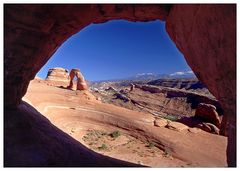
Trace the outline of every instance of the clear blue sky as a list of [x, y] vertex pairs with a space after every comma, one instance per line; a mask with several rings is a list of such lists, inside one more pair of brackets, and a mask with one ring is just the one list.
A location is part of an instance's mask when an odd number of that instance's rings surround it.
[[38, 73], [37, 76], [44, 78], [46, 77], [48, 69], [55, 67], [62, 67], [70, 70], [72, 68], [79, 68], [87, 80], [91, 81], [123, 78], [142, 73], [171, 74], [175, 72], [192, 70], [187, 64], [182, 54], [178, 50], [165, 31], [165, 22], [158, 21], [146, 22], [131, 22], [123, 20], [114, 20], [100, 24], [92, 24], [86, 27], [82, 30], [68, 39], [56, 52]]

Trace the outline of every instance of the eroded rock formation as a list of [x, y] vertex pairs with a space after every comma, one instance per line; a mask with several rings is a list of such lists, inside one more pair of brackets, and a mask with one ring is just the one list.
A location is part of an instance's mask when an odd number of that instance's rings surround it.
[[182, 89], [183, 89], [183, 88], [188, 90], [191, 89], [202, 89], [206, 87], [198, 80], [194, 78], [188, 79], [159, 79], [151, 81], [150, 81], [146, 84], [153, 85], [168, 87]]
[[[230, 4], [186, 5], [134, 5], [114, 4], [108, 5], [104, 4], [96, 5], [92, 4], [64, 5], [15, 5], [4, 4], [4, 104], [6, 109], [15, 108], [19, 105], [23, 96], [26, 92], [29, 82], [63, 42], [72, 35], [91, 23], [99, 23], [114, 19], [126, 19], [132, 21], [147, 21], [159, 19], [166, 21], [166, 28], [168, 33], [179, 49], [183, 53], [185, 58], [199, 80], [203, 82], [214, 96], [218, 99], [226, 112], [223, 121], [225, 130], [228, 137], [228, 162], [229, 166], [236, 166], [236, 5]], [[19, 139], [18, 144], [20, 149], [23, 142]], [[12, 114], [5, 111], [5, 114]], [[40, 135], [32, 134], [35, 137]], [[5, 123], [10, 123], [5, 120]], [[36, 162], [41, 162], [36, 159]]]
[[76, 75], [77, 78], [77, 85], [76, 89], [79, 90], [87, 90], [88, 88], [87, 84], [84, 78], [79, 69], [72, 69], [69, 75], [70, 79], [70, 85], [67, 87], [70, 89], [74, 89], [74, 84], [73, 80]]
[[[159, 92], [159, 97], [162, 93], [164, 96], [164, 98], [174, 99], [175, 98], [185, 98], [187, 99], [185, 103], [191, 103], [191, 107], [192, 109], [196, 109], [197, 108], [199, 103], [203, 103], [206, 104], [206, 103], [215, 107], [216, 112], [217, 112], [222, 115], [223, 113], [222, 108], [218, 101], [215, 98], [200, 94], [184, 90], [177, 89], [173, 88], [164, 87], [147, 85], [142, 85], [136, 84], [136, 88], [138, 88], [144, 91], [147, 91], [154, 94], [156, 93], [157, 95]], [[182, 105], [177, 105], [179, 109], [181, 107], [179, 106], [184, 106], [184, 104], [180, 104]], [[173, 107], [174, 109], [175, 107], [176, 103]], [[194, 113], [193, 115], [195, 115]]]
[[168, 120], [167, 120], [163, 118], [156, 118], [154, 121], [154, 126], [160, 127], [164, 127], [168, 124]]
[[67, 82], [69, 81], [68, 76], [68, 70], [63, 68], [57, 67], [55, 68], [49, 69], [46, 80], [58, 81], [62, 81]]
[[216, 107], [214, 105], [202, 103], [199, 103], [195, 113], [195, 117], [198, 117], [208, 121], [212, 123], [219, 128], [220, 128], [220, 126], [221, 122], [218, 114], [216, 110]]
[[57, 67], [55, 68], [49, 69], [46, 79], [46, 81], [48, 81], [54, 83], [54, 85], [64, 85], [69, 83], [69, 75], [68, 70], [63, 68]]
[[167, 122], [169, 123], [165, 126], [169, 129], [171, 129], [176, 131], [180, 131], [188, 129], [189, 127], [184, 124], [177, 122]]
[[219, 134], [220, 132], [219, 133], [219, 128], [217, 128], [214, 124], [210, 123], [206, 123], [204, 122], [202, 123], [198, 123], [200, 124], [196, 125], [196, 127], [201, 129], [207, 132], [214, 133], [215, 134]]

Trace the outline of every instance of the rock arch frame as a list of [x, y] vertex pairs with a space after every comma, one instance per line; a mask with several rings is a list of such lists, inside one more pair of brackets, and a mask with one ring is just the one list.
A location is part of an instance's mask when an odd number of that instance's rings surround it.
[[16, 109], [21, 102], [21, 99], [26, 92], [29, 82], [63, 42], [72, 35], [91, 23], [100, 23], [115, 19], [125, 19], [131, 21], [149, 21], [159, 19], [166, 22], [166, 29], [169, 35], [179, 49], [184, 55], [185, 59], [196, 75], [208, 88], [211, 93], [219, 100], [224, 110], [224, 129], [228, 138], [228, 142], [227, 153], [229, 166], [236, 166], [236, 4], [225, 4], [203, 5], [199, 4], [189, 5], [173, 4], [169, 5], [159, 4], [155, 5], [117, 4], [99, 4], [55, 5], [16, 5], [4, 4], [4, 108], [5, 122], [11, 122], [11, 117], [5, 117], [11, 114], [10, 110]]

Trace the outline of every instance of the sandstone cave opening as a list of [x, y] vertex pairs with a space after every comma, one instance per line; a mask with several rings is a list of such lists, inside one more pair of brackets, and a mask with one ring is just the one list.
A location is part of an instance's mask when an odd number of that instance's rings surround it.
[[[4, 166], [11, 166], [137, 166], [148, 165], [146, 161], [138, 160], [129, 163], [125, 155], [125, 161], [119, 158], [119, 153], [111, 153], [112, 158], [107, 157], [113, 146], [126, 144], [127, 149], [133, 143], [137, 143], [130, 153], [145, 158], [150, 157], [151, 166], [156, 166], [152, 156], [160, 154], [161, 159], [157, 162], [161, 167], [174, 166], [236, 166], [236, 15], [236, 4], [116, 4], [84, 4], [54, 5], [42, 4], [34, 5], [4, 4]], [[126, 19], [130, 21], [151, 21], [158, 19], [166, 22], [166, 29], [168, 34], [182, 53], [196, 75], [208, 88], [218, 100], [225, 112], [222, 123], [221, 118], [213, 117], [209, 123], [209, 118], [201, 123], [205, 130], [193, 129], [188, 125], [173, 121], [166, 123], [166, 118], [159, 117], [149, 113], [130, 110], [123, 106], [119, 110], [119, 106], [101, 102], [103, 98], [94, 96], [91, 91], [74, 91], [68, 89], [69, 81], [65, 78], [59, 81], [67, 85], [56, 85], [57, 82], [50, 82], [34, 77], [41, 68], [64, 41], [71, 36], [91, 23], [101, 23], [116, 19]], [[105, 91], [114, 93], [114, 101], [118, 100], [125, 104], [132, 103], [140, 108], [146, 108], [146, 104], [135, 100], [136, 95], [126, 99], [127, 94], [137, 92], [146, 94], [150, 97], [161, 94], [161, 99], [180, 98], [186, 95], [190, 102], [194, 97], [183, 91], [176, 92], [169, 88], [161, 88], [150, 85], [131, 84], [120, 92], [116, 92], [116, 88], [110, 87]], [[212, 113], [212, 117], [221, 113], [216, 105], [212, 105], [211, 100], [206, 103], [197, 105], [198, 113]], [[51, 76], [56, 77], [56, 71], [68, 78], [69, 71], [63, 68], [52, 68]], [[114, 143], [109, 145], [103, 142], [99, 144], [89, 144], [95, 139], [106, 138]], [[215, 135], [218, 131], [219, 119], [221, 123], [222, 134], [228, 136]], [[146, 148], [152, 154], [142, 153], [137, 149]], [[82, 72], [88, 82], [88, 78], [83, 67], [77, 66]], [[171, 155], [174, 159], [174, 165], [168, 160]], [[164, 103], [176, 108], [176, 103]], [[104, 132], [100, 131], [104, 126], [108, 125]], [[83, 131], [83, 127], [91, 127], [91, 129]], [[92, 146], [97, 152], [86, 147]], [[67, 57], [69, 62], [76, 62], [71, 59]], [[138, 141], [132, 137], [137, 137], [143, 144]], [[216, 133], [207, 133], [207, 129]], [[22, 97], [28, 104], [22, 101]], [[159, 99], [153, 103], [159, 103]], [[155, 154], [154, 149], [159, 151]]]
[[[157, 21], [142, 23], [133, 23], [122, 20], [118, 23], [115, 23], [119, 20], [111, 21], [110, 27], [104, 26], [110, 23], [97, 24], [90, 25], [72, 37], [64, 43], [37, 75], [31, 83], [28, 91], [24, 99], [42, 108], [36, 108], [59, 128], [83, 144], [90, 149], [99, 153], [107, 153], [110, 157], [114, 156], [118, 159], [153, 166], [159, 165], [139, 159], [144, 156], [152, 156], [152, 161], [159, 160], [159, 156], [171, 156], [173, 151], [177, 150], [159, 143], [160, 139], [154, 135], [150, 138], [134, 131], [140, 129], [133, 121], [137, 115], [143, 115], [139, 120], [145, 120], [145, 124], [149, 126], [148, 120], [151, 120], [151, 125], [157, 128], [164, 128], [178, 132], [182, 134], [189, 132], [193, 134], [203, 131], [213, 134], [220, 134], [220, 128], [223, 112], [221, 106], [216, 99], [200, 81], [196, 77], [193, 72], [187, 64], [183, 56], [177, 49], [166, 33], [165, 28], [165, 23], [158, 20]], [[165, 57], [161, 57], [161, 62], [166, 65], [170, 65], [160, 72], [156, 74], [155, 64], [152, 62], [141, 64], [141, 58], [145, 58], [149, 61], [153, 61], [162, 55], [160, 50], [158, 51], [151, 47], [150, 35], [137, 37], [128, 35], [139, 29], [145, 31], [148, 24], [150, 24], [149, 31], [155, 27], [162, 30], [157, 39], [164, 43], [160, 44], [154, 48], [169, 48], [169, 52], [164, 52]], [[98, 75], [105, 75], [100, 69], [104, 69], [110, 73], [115, 72], [113, 69], [120, 73], [128, 69], [127, 62], [137, 61], [130, 66], [139, 65], [143, 65], [141, 69], [148, 68], [148, 70], [143, 70], [137, 74], [133, 72], [120, 79], [118, 74], [115, 78], [101, 77]], [[41, 94], [47, 93], [50, 97], [51, 93], [49, 87], [55, 88], [54, 94], [61, 97], [64, 103], [58, 101], [58, 99], [49, 97], [48, 102], [56, 104], [49, 106], [46, 102], [44, 95], [41, 97], [46, 107], [41, 106], [41, 102], [36, 103], [32, 95], [37, 93], [34, 84], [37, 88], [39, 84], [42, 90]], [[121, 153], [117, 154], [117, 148], [124, 150], [130, 149], [127, 153], [131, 150], [135, 151], [137, 156], [139, 161], [124, 158]], [[89, 34], [97, 36], [97, 34], [104, 35], [104, 30], [113, 37], [108, 41], [104, 41], [101, 36], [99, 39], [94, 39]], [[121, 47], [115, 40], [119, 40], [118, 34], [122, 34], [124, 41], [129, 41], [129, 45]], [[131, 45], [131, 38], [138, 39], [145, 43], [137, 45]], [[141, 51], [141, 48], [148, 48], [144, 55], [140, 56], [135, 51]], [[114, 58], [111, 63], [103, 61], [112, 59], [101, 57], [108, 54]], [[99, 76], [99, 80], [89, 80], [87, 76], [95, 75]], [[123, 53], [107, 50], [110, 48], [125, 50]], [[133, 140], [137, 149], [127, 145]], [[85, 67], [89, 67], [94, 74], [84, 71]], [[130, 132], [125, 130], [130, 128], [126, 123], [134, 125]], [[107, 119], [102, 119], [108, 112], [112, 115]], [[120, 141], [120, 145], [111, 144], [111, 141]], [[124, 35], [125, 30], [130, 28], [130, 33]], [[93, 119], [98, 121], [99, 123], [93, 126]], [[121, 60], [125, 60], [125, 65], [118, 63]], [[129, 55], [134, 60], [121, 56], [125, 56]], [[151, 51], [155, 52], [154, 57], [151, 56]], [[81, 39], [86, 40], [82, 43], [78, 43]], [[96, 34], [93, 32], [97, 30], [101, 30]], [[143, 130], [148, 132], [148, 126]], [[117, 31], [110, 32], [109, 28]], [[97, 50], [97, 57], [93, 52]], [[106, 126], [99, 126], [102, 122]], [[119, 116], [127, 118], [122, 120]], [[127, 116], [122, 116], [122, 109], [124, 114]], [[88, 33], [85, 38], [84, 32]], [[103, 46], [98, 45], [101, 41]], [[129, 22], [131, 26], [126, 26]], [[164, 44], [169, 44], [169, 46], [164, 46]], [[132, 51], [128, 49], [136, 48]], [[145, 146], [140, 146], [142, 142]], [[90, 119], [83, 118], [88, 116]], [[133, 25], [139, 25], [135, 28]], [[110, 37], [104, 37], [106, 40]], [[85, 41], [92, 38], [93, 40]], [[90, 50], [88, 46], [92, 46]], [[152, 69], [149, 65], [153, 65]], [[58, 113], [59, 116], [54, 116]], [[168, 72], [172, 69], [171, 73]]]

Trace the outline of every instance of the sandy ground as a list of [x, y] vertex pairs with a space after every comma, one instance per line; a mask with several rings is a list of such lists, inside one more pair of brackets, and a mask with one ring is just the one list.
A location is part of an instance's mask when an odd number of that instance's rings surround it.
[[47, 85], [38, 81], [31, 81], [27, 92], [23, 99], [37, 109], [41, 113], [49, 119], [52, 123], [90, 149], [94, 151], [114, 158], [123, 160], [152, 167], [223, 167], [227, 166], [226, 159], [226, 147], [227, 141], [226, 137], [216, 135], [200, 131], [193, 133], [188, 130], [184, 130], [180, 132], [162, 127], [154, 127], [154, 116], [150, 114], [134, 111], [108, 104], [104, 104], [99, 101], [88, 91], [74, 91], [66, 89]]

